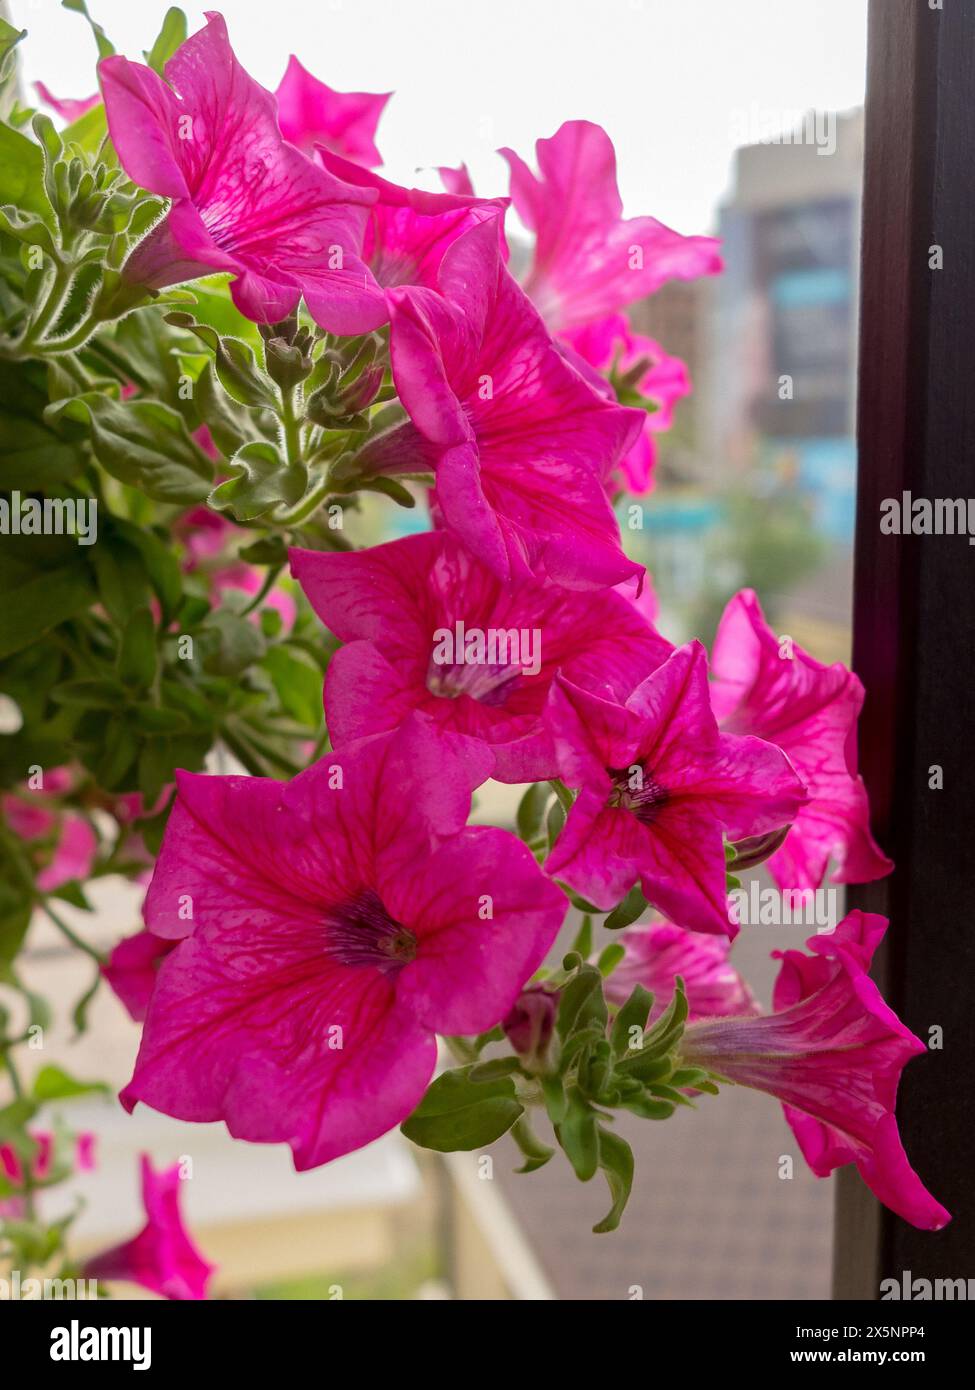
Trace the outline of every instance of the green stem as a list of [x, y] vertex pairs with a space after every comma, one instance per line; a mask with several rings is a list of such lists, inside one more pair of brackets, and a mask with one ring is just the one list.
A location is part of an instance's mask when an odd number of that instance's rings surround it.
[[40, 905], [46, 915], [71, 944], [86, 954], [100, 965], [104, 962], [104, 958], [96, 949], [86, 942], [54, 912], [47, 901], [42, 901]]
[[301, 420], [295, 410], [295, 389], [281, 389], [282, 406], [281, 417], [283, 427], [286, 457], [289, 464], [296, 464], [302, 462]]
[[329, 491], [329, 485], [326, 478], [314, 488], [292, 511], [277, 515], [274, 519], [276, 524], [282, 527], [292, 527], [304, 520], [314, 511], [327, 496]]
[[259, 607], [272, 588], [283, 567], [279, 564], [270, 568], [259, 591], [245, 608], [241, 611], [241, 616], [246, 616]]
[[23, 340], [23, 347], [27, 349], [36, 347], [45, 331], [56, 318], [67, 297], [73, 276], [73, 267], [58, 262], [55, 268], [55, 274], [46, 298], [38, 313], [28, 327]]

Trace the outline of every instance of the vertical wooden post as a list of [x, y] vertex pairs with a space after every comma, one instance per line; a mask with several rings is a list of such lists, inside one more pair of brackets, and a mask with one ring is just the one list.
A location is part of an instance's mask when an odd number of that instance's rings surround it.
[[[953, 1223], [937, 1234], [917, 1231], [879, 1206], [853, 1171], [843, 1170], [838, 1183], [834, 1272], [835, 1298], [877, 1299], [882, 1278], [975, 1278], [975, 568], [975, 549], [963, 535], [884, 535], [880, 529], [881, 504], [885, 498], [975, 498], [975, 0], [870, 0], [861, 302], [858, 495], [854, 603], [854, 665], [868, 692], [860, 733], [860, 761], [873, 806], [875, 833], [898, 867], [889, 879], [851, 891], [851, 905], [885, 913], [892, 921], [877, 978], [892, 1005], [922, 1040], [943, 1029], [943, 1048], [911, 1063], [902, 1082], [897, 1115], [906, 1150], [926, 1184], [954, 1215]], [[935, 766], [943, 770], [943, 788], [933, 788]]]

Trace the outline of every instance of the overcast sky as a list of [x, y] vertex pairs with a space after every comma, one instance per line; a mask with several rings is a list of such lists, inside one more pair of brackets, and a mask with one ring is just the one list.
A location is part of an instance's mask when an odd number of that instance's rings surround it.
[[[505, 165], [492, 151], [505, 144], [529, 157], [535, 138], [551, 134], [567, 118], [588, 118], [606, 126], [617, 148], [626, 214], [650, 213], [685, 233], [708, 231], [729, 181], [733, 149], [744, 119], [781, 123], [790, 113], [814, 107], [843, 110], [863, 102], [867, 0], [224, 0], [222, 7], [237, 54], [251, 73], [271, 89], [277, 85], [291, 50], [318, 76], [340, 90], [395, 90], [377, 135], [391, 178], [436, 185], [413, 176], [416, 167], [468, 161], [479, 193], [506, 192]], [[59, 0], [9, 0], [13, 20], [30, 31], [22, 49], [26, 80], [42, 77], [57, 95], [80, 97], [93, 90], [94, 46], [82, 18], [60, 9]], [[137, 58], [150, 46], [167, 7], [165, 0], [89, 0], [89, 6], [119, 50]], [[203, 8], [185, 5], [193, 29], [203, 24]]]

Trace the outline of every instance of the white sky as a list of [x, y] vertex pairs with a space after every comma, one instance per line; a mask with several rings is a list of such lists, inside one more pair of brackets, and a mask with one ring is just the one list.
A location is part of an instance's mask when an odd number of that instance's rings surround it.
[[[863, 102], [867, 0], [222, 0], [233, 44], [245, 67], [267, 87], [275, 87], [293, 50], [314, 74], [341, 90], [396, 91], [380, 124], [378, 139], [391, 178], [437, 185], [412, 176], [417, 167], [468, 161], [479, 193], [507, 192], [505, 165], [492, 151], [505, 144], [530, 158], [536, 137], [550, 135], [565, 118], [589, 118], [605, 126], [616, 144], [626, 214], [651, 214], [686, 233], [710, 231], [717, 206], [728, 186], [736, 132], [751, 111], [762, 121], [809, 107], [845, 109]], [[41, 77], [57, 95], [78, 97], [94, 91], [94, 45], [80, 16], [62, 11], [57, 0], [9, 0], [13, 21], [30, 32], [21, 49], [27, 81]], [[153, 43], [167, 0], [89, 0], [89, 7], [120, 51], [136, 58]], [[193, 30], [203, 23], [203, 7], [184, 5]]]

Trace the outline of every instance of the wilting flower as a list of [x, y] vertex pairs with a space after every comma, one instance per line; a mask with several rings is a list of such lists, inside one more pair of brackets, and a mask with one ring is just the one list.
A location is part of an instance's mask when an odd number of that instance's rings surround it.
[[623, 490], [639, 495], [649, 491], [656, 457], [655, 435], [672, 427], [675, 404], [690, 392], [691, 386], [686, 366], [681, 360], [670, 355], [655, 341], [632, 331], [624, 314], [614, 314], [561, 335], [564, 342], [590, 366], [609, 375], [614, 393], [619, 392], [625, 404], [652, 403], [654, 409], [647, 413], [643, 432], [606, 481], [612, 491]]
[[806, 1160], [820, 1177], [851, 1161], [879, 1200], [916, 1227], [939, 1230], [951, 1217], [925, 1188], [907, 1160], [898, 1132], [895, 1115], [896, 1091], [903, 1068], [911, 1058], [926, 1051], [924, 1044], [899, 1021], [866, 973], [873, 953], [887, 926], [885, 918], [854, 911], [831, 934], [812, 937], [806, 944], [812, 956], [793, 950], [777, 953], [783, 962], [774, 997], [775, 1012], [763, 1018], [702, 1021], [686, 1028], [680, 1046], [681, 1059], [737, 1083], [763, 1090], [782, 1101]]
[[449, 246], [467, 230], [490, 220], [501, 244], [505, 199], [487, 200], [401, 187], [325, 149], [319, 154], [325, 169], [347, 183], [376, 193], [376, 199], [369, 211], [362, 242], [361, 256], [375, 279], [379, 321], [383, 323], [388, 315], [383, 290], [413, 284], [437, 289], [439, 267]]
[[154, 1172], [149, 1156], [142, 1154], [141, 1159], [142, 1194], [147, 1220], [145, 1227], [131, 1240], [94, 1256], [85, 1262], [81, 1273], [87, 1278], [135, 1283], [163, 1297], [174, 1300], [200, 1300], [205, 1298], [208, 1284], [215, 1270], [202, 1256], [184, 1227], [179, 1208], [180, 1168], [178, 1164], [165, 1171]]
[[42, 101], [53, 110], [69, 124], [77, 120], [89, 110], [100, 104], [102, 98], [98, 92], [88, 97], [79, 99], [57, 98], [43, 82], [37, 81], [33, 85]]
[[650, 923], [627, 928], [616, 938], [625, 951], [625, 956], [606, 981], [605, 994], [614, 1003], [623, 1004], [637, 984], [641, 985], [655, 996], [649, 1021], [654, 1022], [667, 1008], [673, 996], [677, 975], [684, 981], [691, 1019], [755, 1014], [760, 1010], [747, 984], [729, 960], [730, 942], [727, 938], [692, 932], [672, 923], [658, 919]]
[[729, 916], [722, 831], [735, 840], [789, 822], [804, 799], [803, 787], [784, 753], [758, 738], [719, 734], [708, 700], [706, 655], [699, 642], [680, 647], [622, 703], [602, 698], [558, 676], [550, 691], [548, 715], [564, 783], [581, 789], [545, 868], [599, 908], [611, 909], [638, 880], [648, 901], [689, 929], [735, 935], [735, 925]]
[[349, 93], [338, 92], [310, 74], [295, 55], [291, 55], [286, 71], [276, 91], [279, 126], [284, 137], [308, 155], [313, 155], [317, 146], [323, 146], [363, 166], [372, 167], [383, 162], [375, 143], [376, 126], [391, 94]]
[[45, 771], [43, 788], [0, 795], [0, 813], [15, 834], [27, 843], [37, 842], [37, 887], [41, 892], [51, 893], [70, 880], [83, 880], [89, 876], [97, 856], [98, 839], [89, 821], [76, 811], [62, 804], [61, 797], [71, 789], [73, 778], [69, 767], [58, 767]]
[[145, 929], [119, 941], [100, 971], [133, 1020], [141, 1022], [145, 1019], [160, 964], [175, 946], [175, 942], [160, 937]]
[[555, 747], [543, 721], [548, 690], [557, 670], [586, 687], [611, 689], [623, 699], [672, 649], [628, 599], [610, 589], [580, 594], [531, 578], [506, 585], [443, 530], [403, 538], [359, 553], [291, 550], [292, 570], [324, 624], [345, 643], [330, 661], [325, 688], [327, 723], [336, 748], [358, 737], [395, 728], [411, 710], [421, 710], [444, 729], [479, 739], [494, 752], [494, 778], [515, 783], [557, 776]]
[[502, 579], [521, 578], [535, 570], [570, 588], [596, 588], [621, 581], [640, 570], [620, 549], [619, 528], [600, 484], [600, 475], [632, 445], [642, 427], [642, 412], [624, 409], [601, 398], [558, 352], [538, 316], [503, 264], [496, 227], [489, 220], [463, 234], [444, 253], [438, 277], [439, 293], [421, 286], [390, 289], [392, 370], [400, 398], [412, 418], [367, 444], [360, 456], [363, 469], [391, 472], [433, 468], [436, 474], [435, 501], [443, 524]]
[[414, 714], [394, 734], [367, 739], [324, 759], [286, 785], [269, 779], [178, 774], [179, 792], [144, 909], [149, 929], [180, 944], [161, 964], [133, 1077], [121, 1096], [128, 1110], [140, 1100], [175, 1117], [199, 1122], [223, 1119], [234, 1136], [253, 1141], [290, 1143], [298, 1169], [310, 1168], [368, 1143], [405, 1118], [419, 1101], [436, 1065], [435, 1033], [477, 1034], [503, 1018], [551, 944], [564, 917], [565, 898], [544, 879], [527, 847], [501, 828], [465, 827], [471, 791], [491, 770], [475, 745], [457, 745]]
[[746, 589], [730, 600], [719, 626], [712, 655], [711, 703], [721, 728], [736, 734], [756, 734], [785, 750], [807, 787], [809, 799], [799, 812], [784, 844], [767, 863], [780, 888], [815, 889], [821, 884], [831, 854], [837, 861], [833, 882], [864, 882], [884, 876], [894, 867], [870, 834], [868, 798], [861, 778], [857, 775], [856, 726], [865, 693], [859, 679], [840, 662], [826, 667], [790, 641], [785, 646], [767, 625], [755, 593]]
[[559, 994], [548, 990], [542, 986], [533, 986], [523, 991], [503, 1021], [504, 1032], [511, 1046], [530, 1067], [544, 1067], [558, 1014]]
[[337, 333], [357, 333], [377, 326], [375, 286], [358, 253], [372, 191], [342, 183], [284, 139], [278, 127], [274, 98], [245, 72], [232, 53], [223, 17], [211, 13], [207, 26], [187, 40], [165, 65], [166, 82], [151, 69], [120, 56], [105, 57], [99, 67], [110, 134], [124, 170], [137, 184], [173, 201], [167, 215], [132, 252], [124, 272], [130, 280], [157, 288], [218, 271], [233, 272], [231, 292], [239, 311], [259, 322], [277, 322], [291, 314], [303, 294], [310, 313], [324, 327]]
[[690, 279], [721, 270], [718, 240], [706, 236], [684, 237], [650, 217], [624, 219], [617, 184], [615, 150], [604, 129], [587, 121], [568, 121], [550, 138], [536, 142], [537, 177], [512, 149], [500, 150], [510, 165], [512, 202], [522, 221], [536, 236], [534, 259], [523, 285], [552, 331], [561, 333], [616, 311], [654, 292], [669, 279]]

